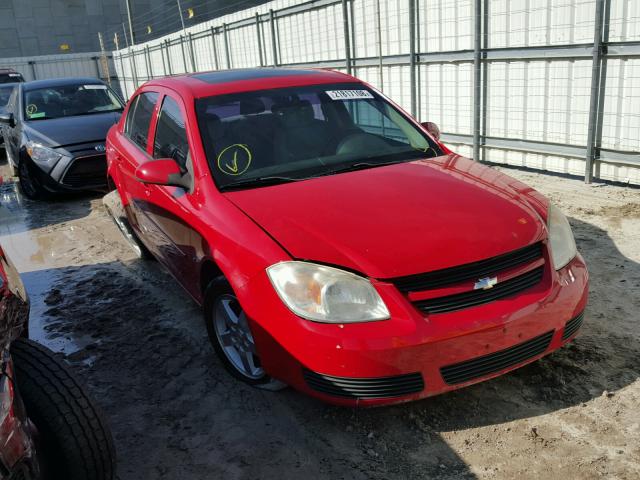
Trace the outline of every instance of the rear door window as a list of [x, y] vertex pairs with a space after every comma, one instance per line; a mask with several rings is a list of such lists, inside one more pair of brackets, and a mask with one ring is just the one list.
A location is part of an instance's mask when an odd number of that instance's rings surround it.
[[180, 166], [185, 171], [189, 152], [189, 148], [184, 118], [177, 102], [169, 96], [165, 96], [159, 116], [156, 131], [154, 145], [154, 158], [158, 159], [163, 158], [170, 158], [176, 161]]
[[149, 130], [155, 106], [158, 99], [158, 92], [146, 92], [139, 95], [134, 99], [127, 116], [125, 127], [125, 133], [130, 139], [144, 150], [146, 150]]

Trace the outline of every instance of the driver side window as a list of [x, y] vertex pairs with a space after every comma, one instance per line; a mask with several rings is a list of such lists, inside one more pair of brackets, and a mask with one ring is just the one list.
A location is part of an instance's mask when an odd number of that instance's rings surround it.
[[187, 168], [186, 166], [189, 153], [189, 149], [184, 118], [177, 102], [169, 96], [165, 96], [162, 105], [157, 124], [154, 145], [153, 157], [157, 159], [164, 158], [170, 158], [176, 161], [184, 172]]

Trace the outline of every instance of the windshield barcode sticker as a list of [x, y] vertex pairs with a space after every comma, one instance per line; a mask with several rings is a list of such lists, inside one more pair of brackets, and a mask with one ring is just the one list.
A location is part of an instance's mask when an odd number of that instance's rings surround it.
[[326, 91], [327, 95], [333, 100], [342, 100], [365, 99], [374, 99], [373, 95], [367, 90], [336, 90], [334, 91]]
[[94, 84], [90, 84], [86, 85], [83, 85], [82, 88], [88, 90], [105, 90], [108, 88], [104, 85]]

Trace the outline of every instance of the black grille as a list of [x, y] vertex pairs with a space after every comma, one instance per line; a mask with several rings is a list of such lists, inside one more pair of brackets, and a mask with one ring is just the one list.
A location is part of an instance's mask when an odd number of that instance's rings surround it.
[[106, 158], [103, 154], [99, 156], [95, 156], [76, 159], [67, 170], [62, 181], [63, 184], [74, 188], [93, 187], [106, 185], [107, 167]]
[[521, 363], [546, 351], [555, 331], [551, 331], [523, 343], [514, 346], [494, 353], [463, 362], [440, 368], [443, 379], [446, 383], [452, 385], [462, 383], [494, 373], [517, 364]]
[[578, 331], [581, 326], [583, 322], [584, 316], [584, 312], [582, 312], [575, 317], [567, 322], [564, 328], [562, 339], [563, 341], [566, 340], [572, 336]]
[[414, 373], [388, 377], [366, 378], [353, 378], [337, 377], [316, 373], [303, 368], [303, 375], [309, 387], [317, 391], [328, 395], [356, 399], [368, 399], [397, 397], [420, 392], [424, 389], [424, 382], [420, 373]]
[[440, 313], [454, 311], [479, 305], [514, 295], [523, 291], [535, 285], [541, 281], [545, 267], [541, 266], [526, 273], [511, 279], [498, 283], [493, 288], [473, 290], [457, 294], [414, 302], [415, 306], [422, 311], [426, 313]]
[[439, 288], [444, 286], [494, 275], [502, 271], [520, 266], [529, 263], [542, 257], [542, 243], [539, 242], [518, 250], [502, 255], [481, 261], [440, 270], [397, 278], [389, 280], [403, 293]]

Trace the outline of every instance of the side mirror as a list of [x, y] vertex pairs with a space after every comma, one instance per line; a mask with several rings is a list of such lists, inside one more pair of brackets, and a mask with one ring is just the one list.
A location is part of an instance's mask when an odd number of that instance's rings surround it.
[[135, 173], [136, 179], [142, 183], [169, 186], [175, 186], [184, 188], [188, 190], [191, 188], [191, 177], [189, 173], [183, 173], [177, 163], [172, 159], [159, 159], [146, 162], [137, 168]]
[[9, 126], [13, 128], [15, 125], [13, 114], [5, 111], [0, 111], [0, 124], [4, 124]]
[[422, 122], [421, 125], [437, 140], [439, 140], [441, 135], [439, 127], [433, 122]]

